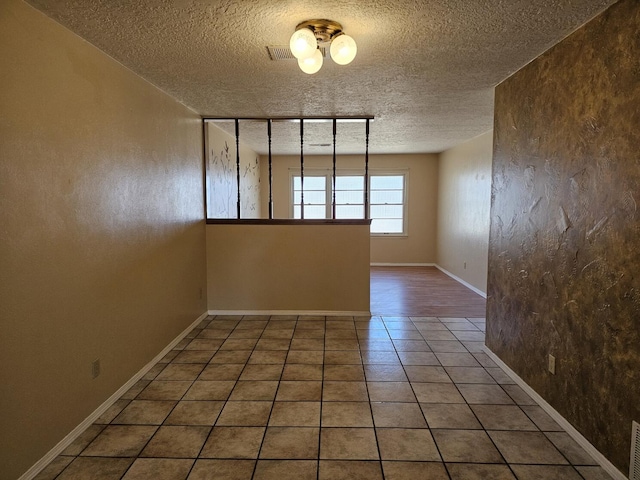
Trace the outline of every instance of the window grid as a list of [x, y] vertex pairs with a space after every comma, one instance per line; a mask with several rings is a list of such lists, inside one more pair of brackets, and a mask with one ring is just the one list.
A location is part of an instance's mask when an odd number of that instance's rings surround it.
[[[371, 226], [371, 233], [379, 235], [405, 235], [405, 210], [406, 198], [405, 187], [406, 173], [369, 173], [369, 217], [372, 221]], [[364, 219], [364, 175], [338, 174], [335, 181], [336, 219]], [[305, 209], [305, 219], [321, 219], [332, 218], [332, 177], [329, 173], [321, 175], [305, 175], [304, 191]], [[300, 219], [300, 175], [293, 175], [293, 218]]]

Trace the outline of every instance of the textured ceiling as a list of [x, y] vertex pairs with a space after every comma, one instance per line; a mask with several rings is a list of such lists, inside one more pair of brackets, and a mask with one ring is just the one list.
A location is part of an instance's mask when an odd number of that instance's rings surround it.
[[[613, 0], [376, 0], [368, 1], [338, 0], [314, 1], [270, 0], [28, 0], [31, 5], [50, 16], [203, 116], [224, 117], [349, 116], [372, 115], [370, 153], [410, 153], [442, 151], [491, 129], [493, 117], [493, 87], [611, 4]], [[311, 18], [328, 18], [339, 22], [358, 44], [358, 55], [350, 65], [340, 67], [327, 58], [320, 72], [312, 76], [302, 73], [294, 60], [271, 61], [266, 46], [286, 45], [297, 24]], [[274, 126], [273, 153], [294, 154], [300, 153], [299, 126], [290, 123]], [[364, 124], [340, 124], [338, 131], [338, 153], [360, 153], [364, 151]], [[328, 153], [331, 149], [309, 145], [331, 142], [331, 124], [316, 124], [305, 133], [306, 154]], [[266, 128], [253, 122], [241, 122], [241, 140], [262, 154], [267, 150]]]

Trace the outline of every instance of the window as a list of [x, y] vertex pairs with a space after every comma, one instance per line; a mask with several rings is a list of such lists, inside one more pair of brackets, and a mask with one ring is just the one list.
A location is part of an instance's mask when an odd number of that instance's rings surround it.
[[[406, 205], [405, 185], [406, 179], [406, 173], [382, 173], [376, 172], [369, 175], [369, 216], [372, 220], [370, 232], [374, 235], [406, 235], [405, 215]], [[336, 176], [335, 187], [336, 219], [364, 219], [364, 175], [354, 175], [340, 171]], [[319, 219], [332, 218], [333, 186], [333, 179], [330, 173], [315, 173], [304, 176], [304, 212], [305, 219]], [[300, 175], [293, 174], [292, 179], [292, 212], [293, 218], [300, 218], [301, 184]]]

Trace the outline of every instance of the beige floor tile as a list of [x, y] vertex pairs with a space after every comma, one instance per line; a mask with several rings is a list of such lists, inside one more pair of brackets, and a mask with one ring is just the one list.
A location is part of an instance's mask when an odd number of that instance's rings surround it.
[[75, 457], [71, 456], [62, 456], [60, 455], [52, 460], [42, 471], [35, 476], [33, 480], [54, 480], [71, 462], [75, 460]]
[[432, 430], [433, 435], [443, 460], [447, 462], [482, 463], [504, 463], [502, 457], [491, 441], [486, 432], [477, 430]]
[[379, 457], [374, 428], [322, 428], [321, 436], [320, 457], [322, 459], [361, 460], [378, 460]]
[[121, 400], [129, 400], [133, 399], [148, 386], [148, 385], [159, 372], [167, 366], [165, 365], [156, 365], [150, 370], [153, 370], [159, 367], [156, 374], [150, 379], [142, 379], [137, 382], [126, 392], [122, 395]]
[[422, 428], [428, 428], [421, 410], [417, 403], [385, 402], [372, 402], [371, 406], [374, 422], [376, 427]]
[[486, 368], [487, 372], [492, 376], [497, 383], [502, 385], [515, 384], [516, 382], [510, 377], [500, 368]]
[[376, 461], [350, 461], [328, 460], [321, 460], [319, 463], [319, 480], [383, 480], [380, 462]]
[[482, 367], [445, 367], [446, 371], [454, 383], [484, 384], [495, 384], [496, 382], [490, 374]]
[[320, 426], [320, 414], [321, 402], [307, 402], [299, 401], [295, 402], [287, 401], [283, 402], [275, 402], [271, 414], [269, 421], [269, 426], [299, 426], [316, 427]]
[[415, 480], [419, 479], [432, 480], [449, 480], [444, 464], [439, 462], [413, 462], [391, 461], [382, 461], [385, 480]]
[[408, 381], [402, 366], [396, 365], [391, 365], [369, 364], [364, 367], [367, 381]]
[[137, 396], [137, 400], [180, 400], [191, 386], [193, 382], [191, 381], [166, 381], [154, 380]]
[[229, 338], [220, 346], [220, 350], [245, 350], [249, 351], [254, 349], [259, 341], [255, 338], [239, 339], [233, 339]]
[[431, 349], [425, 341], [421, 339], [419, 340], [404, 340], [394, 339], [393, 343], [395, 347], [398, 352], [431, 352]]
[[576, 468], [585, 480], [612, 480], [612, 478], [602, 467], [590, 466], [578, 466], [574, 468]]
[[452, 333], [447, 330], [438, 331], [430, 330], [422, 330], [421, 333], [424, 338], [428, 344], [434, 341], [457, 341], [458, 339]]
[[323, 385], [322, 400], [326, 402], [331, 401], [368, 401], [367, 387], [364, 381], [355, 382], [345, 381], [325, 381]]
[[272, 405], [271, 401], [227, 401], [220, 414], [216, 423], [217, 426], [266, 426], [268, 421]]
[[357, 334], [355, 329], [340, 329], [330, 328], [326, 330], [326, 338], [335, 339], [357, 339]]
[[247, 381], [239, 380], [236, 384], [228, 400], [236, 401], [241, 400], [257, 400], [274, 401], [279, 382], [275, 380], [270, 381], [262, 380], [255, 380]]
[[209, 434], [211, 428], [204, 426], [161, 426], [139, 456], [144, 457], [183, 458], [195, 458], [197, 457]]
[[220, 350], [210, 359], [210, 363], [215, 364], [245, 364], [248, 360], [251, 355], [252, 351], [250, 350]]
[[224, 405], [223, 401], [181, 401], [176, 406], [164, 422], [165, 425], [184, 425], [207, 426], [212, 426], [218, 417]]
[[324, 342], [324, 346], [325, 350], [353, 351], [359, 351], [360, 345], [356, 339], [348, 339], [330, 338], [326, 337]]
[[420, 403], [437, 403], [441, 404], [446, 403], [458, 403], [462, 404], [466, 402], [454, 384], [450, 383], [412, 383], [411, 384], [417, 398]]
[[537, 464], [554, 464], [559, 465], [568, 463], [551, 442], [540, 432], [500, 431], [490, 431], [489, 434], [508, 463]]
[[252, 480], [283, 480], [287, 479], [304, 480], [316, 480], [317, 476], [317, 461], [313, 460], [259, 460], [257, 464], [255, 474]]
[[405, 366], [405, 371], [410, 382], [425, 383], [452, 383], [451, 379], [445, 371], [444, 367], [438, 366]]
[[326, 351], [324, 355], [324, 365], [332, 365], [336, 364], [341, 365], [358, 365], [362, 364], [362, 359], [359, 351]]
[[170, 380], [195, 381], [205, 367], [205, 364], [170, 364], [154, 379], [159, 380]]
[[254, 350], [289, 350], [291, 339], [281, 339], [261, 338], [257, 343]]
[[340, 381], [363, 382], [365, 379], [363, 368], [361, 365], [324, 365], [324, 381]]
[[235, 385], [236, 381], [195, 381], [185, 395], [183, 399], [186, 400], [227, 400], [231, 392]]
[[492, 359], [485, 353], [473, 353], [474, 358], [484, 367], [487, 368], [496, 368], [498, 367]]
[[263, 339], [283, 339], [290, 340], [293, 336], [294, 332], [294, 328], [285, 328], [277, 329], [273, 328], [271, 329], [265, 329], [261, 337]]
[[158, 425], [162, 424], [165, 419], [177, 403], [176, 401], [170, 401], [134, 400], [113, 420], [112, 424], [123, 424]]
[[185, 480], [194, 462], [194, 459], [170, 459], [148, 458], [137, 458], [134, 462], [123, 478], [123, 480]]
[[380, 364], [395, 365], [399, 365], [400, 363], [399, 357], [395, 351], [377, 351], [367, 350], [362, 352], [361, 351], [362, 363], [365, 364]]
[[278, 364], [283, 365], [287, 357], [287, 351], [260, 351], [253, 351], [248, 361], [249, 364]]
[[467, 351], [466, 347], [460, 342], [456, 340], [428, 340], [427, 343], [433, 352], [442, 353], [466, 353]]
[[85, 456], [128, 457], [135, 456], [139, 454], [158, 428], [155, 426], [150, 426], [112, 425], [105, 428], [89, 445], [80, 455]]
[[527, 405], [538, 405], [520, 386], [516, 385], [502, 385], [503, 390], [513, 399], [515, 403], [522, 406]]
[[265, 427], [220, 427], [216, 426], [212, 430], [200, 454], [201, 458], [218, 458], [255, 459], [258, 455], [265, 431]]
[[438, 404], [422, 403], [420, 405], [429, 427], [433, 429], [452, 429], [465, 430], [482, 429], [482, 427], [467, 404]]
[[527, 415], [536, 425], [540, 430], [545, 431], [563, 431], [562, 427], [558, 424], [538, 405], [526, 406], [522, 405], [521, 408]]
[[395, 348], [394, 345], [390, 339], [374, 338], [359, 338], [359, 345], [361, 350], [374, 351], [394, 351]]
[[504, 465], [482, 464], [448, 463], [447, 468], [451, 476], [451, 480], [516, 480], [516, 477], [512, 473], [508, 466]]
[[416, 402], [417, 400], [409, 382], [368, 382], [367, 385], [371, 402]]
[[286, 359], [286, 363], [293, 364], [309, 364], [322, 365], [323, 361], [324, 351], [318, 351], [298, 350], [296, 351], [289, 351]]
[[538, 480], [542, 479], [565, 480], [581, 480], [582, 478], [580, 474], [571, 466], [555, 466], [533, 465], [512, 465], [513, 470], [517, 476], [518, 480]]
[[62, 453], [62, 455], [68, 455], [77, 456], [102, 432], [105, 427], [104, 425], [96, 424], [91, 425], [70, 444]]
[[290, 351], [319, 351], [323, 350], [325, 340], [321, 338], [313, 339], [315, 338], [294, 338], [291, 342]]
[[380, 428], [376, 428], [377, 437], [380, 450], [381, 460], [425, 461], [440, 461], [441, 459], [429, 429]]
[[314, 427], [268, 427], [260, 453], [260, 459], [318, 459], [319, 429]]
[[199, 381], [226, 381], [237, 380], [244, 367], [242, 364], [210, 364], [205, 367], [198, 378]]
[[[79, 457], [74, 459], [70, 457], [74, 461], [58, 476], [54, 478], [61, 480], [76, 480], [80, 479], [103, 480], [119, 480], [133, 462], [134, 458], [97, 458]], [[44, 477], [36, 477], [37, 480], [44, 480]]]
[[373, 427], [373, 423], [370, 406], [369, 402], [324, 402], [322, 406], [322, 427]]
[[480, 365], [474, 357], [469, 353], [449, 353], [437, 352], [435, 355], [444, 367], [451, 366], [457, 366], [476, 367], [480, 367]]
[[303, 381], [307, 380], [312, 381], [318, 381], [322, 380], [322, 375], [323, 369], [322, 365], [296, 364], [286, 363], [282, 375], [282, 380], [294, 380]]
[[505, 393], [499, 385], [475, 384], [458, 384], [457, 386], [467, 403], [472, 404], [485, 404], [489, 405], [508, 404], [514, 404], [513, 400]]
[[187, 480], [251, 480], [253, 473], [255, 464], [255, 460], [231, 460], [209, 459], [201, 459], [196, 462]]
[[467, 341], [463, 340], [461, 342], [470, 353], [484, 353], [484, 347], [485, 349], [484, 340], [480, 341]]
[[276, 397], [276, 401], [320, 401], [322, 397], [322, 382], [318, 381], [280, 381]]
[[554, 444], [569, 461], [572, 465], [598, 465], [596, 461], [574, 440], [565, 432], [549, 432], [544, 434]]
[[176, 364], [189, 363], [201, 364], [208, 363], [212, 358], [214, 354], [215, 350], [184, 350], [179, 352], [171, 362], [171, 363]]
[[404, 352], [399, 351], [398, 355], [402, 364], [406, 366], [409, 365], [437, 366], [441, 365], [433, 352], [418, 352], [414, 351]]
[[485, 338], [485, 333], [478, 331], [477, 332], [471, 331], [456, 331], [452, 332], [458, 340], [462, 341], [475, 342], [484, 342]]
[[325, 333], [324, 329], [296, 329], [293, 338], [296, 339], [311, 338], [322, 339], [325, 337]]
[[472, 405], [471, 408], [479, 419], [485, 429], [490, 430], [522, 430], [537, 431], [537, 428], [518, 406], [512, 405]]
[[194, 350], [211, 351], [215, 351], [219, 349], [223, 345], [226, 340], [219, 339], [201, 338], [196, 338], [191, 341], [185, 346], [184, 350]]
[[283, 365], [279, 364], [250, 364], [246, 365], [239, 378], [240, 381], [257, 380], [265, 380], [279, 381], [282, 374]]
[[94, 423], [99, 424], [108, 424], [119, 415], [130, 402], [130, 400], [123, 399], [121, 398], [108, 408]]
[[246, 329], [234, 330], [228, 337], [228, 339], [234, 339], [232, 340], [243, 339], [259, 339], [262, 335], [264, 329], [258, 328], [248, 328]]

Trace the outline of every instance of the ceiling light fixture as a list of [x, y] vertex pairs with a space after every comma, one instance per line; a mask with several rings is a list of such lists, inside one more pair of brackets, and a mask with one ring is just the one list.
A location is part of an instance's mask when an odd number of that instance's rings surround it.
[[298, 60], [299, 66], [303, 72], [310, 74], [316, 73], [323, 66], [323, 56], [319, 46], [330, 43], [330, 54], [335, 63], [342, 65], [348, 64], [355, 58], [357, 51], [357, 46], [353, 38], [343, 32], [341, 25], [335, 21], [323, 19], [316, 19], [303, 22], [297, 25], [296, 30], [290, 38], [290, 48], [292, 53]]

